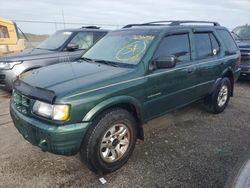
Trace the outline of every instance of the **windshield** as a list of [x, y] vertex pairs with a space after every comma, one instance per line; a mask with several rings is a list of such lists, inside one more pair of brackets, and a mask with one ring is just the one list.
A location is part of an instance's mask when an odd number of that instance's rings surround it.
[[239, 40], [250, 40], [250, 26], [241, 26], [243, 27], [238, 27], [235, 29], [233, 31], [234, 36], [236, 36], [235, 38]]
[[83, 55], [83, 58], [86, 58], [94, 60], [99, 60], [113, 62], [136, 65], [135, 64], [139, 63], [155, 36], [156, 32], [150, 31], [152, 32], [138, 31], [116, 31], [108, 34], [103, 38], [99, 41]]
[[58, 31], [52, 35], [44, 41], [39, 45], [36, 47], [39, 48], [44, 49], [53, 50], [57, 49], [62, 46], [67, 39], [71, 36], [72, 32], [66, 31]]

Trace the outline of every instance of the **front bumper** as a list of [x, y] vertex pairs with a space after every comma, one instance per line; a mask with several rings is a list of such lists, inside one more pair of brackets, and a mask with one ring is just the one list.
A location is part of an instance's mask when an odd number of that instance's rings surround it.
[[11, 91], [13, 86], [13, 82], [17, 77], [17, 76], [14, 72], [13, 70], [1, 70], [0, 68], [0, 89], [5, 89], [3, 90]]
[[10, 113], [13, 120], [15, 126], [22, 135], [28, 141], [32, 144], [39, 147], [44, 151], [48, 151], [52, 153], [63, 155], [72, 155], [76, 154], [79, 150], [84, 136], [87, 128], [90, 124], [89, 122], [85, 122], [81, 123], [65, 125], [53, 125], [47, 124], [30, 117], [25, 116], [15, 109], [11, 103], [10, 108]]
[[5, 89], [3, 90], [11, 91], [13, 88], [13, 83], [22, 72], [25, 71], [25, 68], [22, 63], [20, 64], [15, 65], [12, 69], [4, 70], [5, 69], [0, 69], [0, 89]]
[[246, 61], [248, 62], [243, 62], [240, 64], [241, 72], [240, 77], [243, 78], [250, 78], [250, 61]]

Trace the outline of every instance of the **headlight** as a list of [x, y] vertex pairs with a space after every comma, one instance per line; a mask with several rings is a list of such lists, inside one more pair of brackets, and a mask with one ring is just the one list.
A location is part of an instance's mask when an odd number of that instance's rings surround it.
[[21, 61], [18, 61], [14, 62], [0, 62], [0, 69], [9, 70], [7, 69], [12, 69], [15, 65], [20, 64], [21, 64]]
[[64, 121], [68, 119], [69, 115], [69, 106], [67, 105], [52, 105], [44, 102], [38, 101], [36, 101], [33, 107], [33, 111], [34, 113], [43, 117], [49, 118], [50, 119]]

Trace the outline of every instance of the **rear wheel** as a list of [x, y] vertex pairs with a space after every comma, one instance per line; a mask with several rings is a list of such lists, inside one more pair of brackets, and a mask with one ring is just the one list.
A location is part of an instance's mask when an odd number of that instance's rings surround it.
[[230, 98], [231, 88], [232, 90], [230, 80], [226, 77], [227, 78], [223, 78], [215, 89], [213, 93], [205, 100], [209, 101], [207, 103], [207, 108], [209, 112], [216, 114], [223, 112], [227, 106]]
[[132, 153], [136, 143], [137, 135], [136, 123], [132, 115], [127, 111], [123, 109], [118, 108], [114, 108], [107, 111], [100, 115], [93, 123], [87, 132], [81, 147], [80, 152], [81, 159], [91, 170], [95, 172], [108, 173], [116, 170], [123, 166], [128, 160]]

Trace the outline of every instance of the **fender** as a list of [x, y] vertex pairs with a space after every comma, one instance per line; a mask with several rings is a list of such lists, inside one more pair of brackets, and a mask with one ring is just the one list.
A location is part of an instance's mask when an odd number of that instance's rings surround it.
[[222, 77], [228, 76], [230, 80], [231, 84], [231, 97], [233, 97], [234, 90], [234, 86], [235, 78], [234, 72], [231, 66], [229, 67], [222, 72]]
[[[210, 90], [210, 94], [213, 94], [214, 90], [216, 89], [223, 77], [224, 77], [229, 74], [232, 74], [230, 75], [234, 76], [233, 73], [232, 69], [230, 66], [227, 70], [226, 68], [222, 73], [222, 76], [220, 78], [216, 79], [216, 80], [213, 86], [212, 87], [211, 92]], [[232, 90], [231, 97], [233, 92], [233, 87], [231, 88]]]
[[223, 70], [222, 75], [223, 78], [226, 74], [230, 73], [234, 76], [233, 72], [234, 72], [231, 66], [227, 68], [228, 69]]
[[136, 109], [137, 113], [139, 113], [140, 119], [143, 119], [142, 108], [142, 106], [138, 100], [130, 96], [118, 96], [116, 97], [110, 98], [98, 104], [88, 112], [85, 116], [82, 121], [84, 122], [91, 121], [99, 114], [104, 110], [116, 105], [123, 104], [129, 104], [133, 105]]
[[212, 87], [211, 92], [210, 90], [210, 94], [213, 94], [214, 91], [217, 87], [222, 79], [223, 78], [217, 78], [215, 82]]

